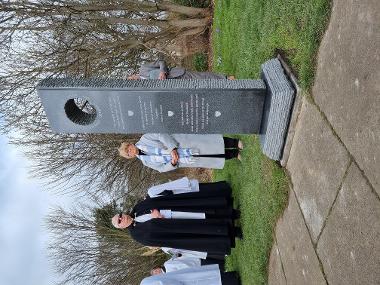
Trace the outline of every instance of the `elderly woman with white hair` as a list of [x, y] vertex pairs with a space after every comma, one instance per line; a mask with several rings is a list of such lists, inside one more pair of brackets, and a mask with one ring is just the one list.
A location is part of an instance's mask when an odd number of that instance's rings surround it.
[[120, 155], [128, 159], [137, 158], [146, 166], [161, 172], [165, 172], [177, 169], [177, 168], [186, 167], [221, 169], [223, 168], [226, 160], [236, 158], [240, 159], [240, 152], [243, 148], [243, 143], [237, 139], [225, 137], [219, 134], [167, 134], [152, 133], [148, 134], [144, 134], [136, 144], [122, 143], [118, 150]]

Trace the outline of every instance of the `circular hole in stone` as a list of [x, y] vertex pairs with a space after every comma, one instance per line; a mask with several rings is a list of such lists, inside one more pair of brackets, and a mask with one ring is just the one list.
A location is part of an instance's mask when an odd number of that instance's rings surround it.
[[97, 114], [95, 107], [89, 103], [89, 101], [83, 98], [76, 98], [72, 99], [69, 99], [64, 106], [65, 112], [68, 118], [73, 122], [77, 124], [84, 125], [88, 125], [94, 122], [96, 118]]

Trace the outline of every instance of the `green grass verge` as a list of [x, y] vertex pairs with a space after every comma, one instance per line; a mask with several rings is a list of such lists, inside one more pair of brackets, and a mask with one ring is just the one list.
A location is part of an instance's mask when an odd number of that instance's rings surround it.
[[317, 50], [328, 21], [331, 9], [331, 4], [330, 0], [215, 0], [215, 6], [213, 26], [213, 70], [235, 75], [239, 78], [259, 78], [261, 64], [274, 56], [279, 52], [285, 54], [292, 68], [296, 72], [301, 87], [308, 90], [313, 83]]
[[261, 152], [257, 137], [252, 135], [242, 135], [238, 137], [244, 142], [244, 149], [242, 152], [242, 161], [234, 160], [227, 161], [223, 170], [214, 170], [213, 174], [216, 181], [223, 180], [227, 180], [232, 186], [235, 204], [241, 211], [240, 223], [242, 228], [244, 237], [243, 241], [237, 240], [236, 248], [233, 250], [231, 255], [226, 258], [226, 268], [229, 272], [235, 270], [239, 272], [243, 285], [267, 284], [267, 267], [270, 251], [273, 241], [273, 229], [278, 218], [283, 211], [287, 203], [288, 191], [288, 182], [287, 177], [281, 168], [274, 162], [265, 157]]
[[[280, 53], [285, 57], [298, 78], [300, 87], [309, 92], [314, 79], [317, 51], [328, 21], [331, 9], [331, 0], [215, 0], [215, 5], [213, 27], [213, 70], [241, 78], [260, 78], [260, 64]], [[278, 165], [264, 156], [261, 152], [257, 137], [253, 136], [240, 136], [245, 143], [242, 163], [230, 160], [222, 171], [214, 171], [214, 180], [226, 180], [230, 182], [234, 191], [234, 197], [242, 212], [241, 223], [243, 229], [244, 241], [238, 243], [236, 248], [226, 260], [227, 270], [239, 270], [243, 285], [267, 284], [269, 254], [273, 241], [273, 231], [276, 221], [283, 211], [287, 203], [288, 182], [286, 175]]]
[[207, 71], [208, 67], [208, 58], [206, 54], [204, 53], [199, 52], [195, 54], [194, 53], [192, 63], [195, 70], [196, 71], [202, 72]]

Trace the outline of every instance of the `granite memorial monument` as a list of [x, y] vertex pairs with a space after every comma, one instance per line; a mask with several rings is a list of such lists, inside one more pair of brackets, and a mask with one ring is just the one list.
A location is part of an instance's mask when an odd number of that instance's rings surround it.
[[61, 133], [185, 133], [204, 134], [209, 133], [248, 134], [255, 133], [260, 135], [260, 140], [263, 152], [272, 159], [277, 160], [281, 159], [282, 152], [293, 102], [295, 90], [284, 72], [281, 62], [277, 59], [272, 59], [262, 65], [262, 79], [256, 80], [222, 80], [218, 79], [196, 80], [122, 80], [93, 78], [89, 79], [63, 78], [47, 79], [40, 82], [37, 89], [52, 130]]

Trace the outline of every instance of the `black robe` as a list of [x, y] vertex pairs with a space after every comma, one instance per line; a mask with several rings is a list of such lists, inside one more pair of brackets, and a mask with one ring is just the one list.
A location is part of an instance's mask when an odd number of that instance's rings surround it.
[[199, 184], [200, 192], [194, 192], [161, 196], [153, 198], [148, 197], [144, 200], [135, 205], [130, 216], [138, 216], [149, 212], [149, 210], [156, 209], [160, 210], [169, 209], [173, 211], [194, 212], [199, 212], [206, 213], [207, 218], [232, 218], [232, 208], [231, 187], [225, 182], [217, 182], [213, 183], [203, 183]]
[[148, 246], [153, 246], [168, 247], [206, 252], [210, 255], [222, 255], [229, 254], [231, 249], [234, 245], [231, 190], [228, 184], [223, 182], [200, 184], [200, 192], [194, 192], [149, 198], [137, 204], [133, 209], [131, 216], [144, 214], [153, 209], [169, 209], [173, 211], [196, 212], [204, 212], [206, 215], [206, 219], [154, 219], [141, 223], [137, 222], [129, 227], [130, 235], [137, 241]]
[[168, 247], [205, 252], [212, 255], [221, 255], [230, 254], [232, 245], [230, 227], [232, 226], [228, 220], [218, 219], [152, 219], [142, 223], [136, 223], [128, 228], [133, 239], [134, 239], [144, 245], [151, 246]]

